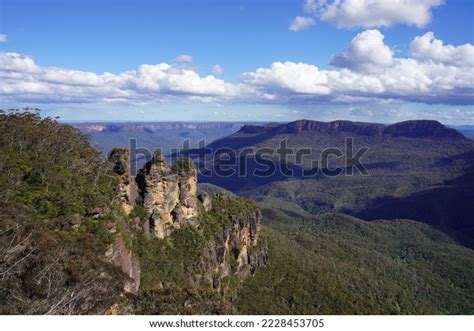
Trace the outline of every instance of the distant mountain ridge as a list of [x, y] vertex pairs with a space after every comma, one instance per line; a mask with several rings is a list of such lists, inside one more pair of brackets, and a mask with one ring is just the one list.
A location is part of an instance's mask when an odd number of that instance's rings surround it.
[[71, 125], [78, 129], [83, 133], [102, 132], [118, 132], [125, 131], [148, 130], [191, 130], [214, 129], [222, 129], [224, 128], [236, 131], [243, 125], [243, 122], [203, 122], [199, 123], [185, 122], [137, 122], [115, 123], [76, 123]]
[[198, 146], [198, 142], [204, 140], [206, 144], [218, 139], [229, 135], [238, 131], [246, 122], [136, 122], [92, 122], [88, 123], [73, 123], [71, 125], [82, 133], [90, 136], [93, 144], [106, 156], [114, 147], [119, 147], [130, 148], [130, 143], [131, 139], [135, 139], [138, 147], [144, 147], [151, 151], [157, 148], [161, 148], [165, 154], [169, 153], [172, 149], [179, 149], [183, 147], [183, 142], [189, 140], [191, 146]]
[[347, 132], [354, 133], [359, 135], [376, 136], [388, 135], [396, 137], [409, 137], [420, 138], [424, 137], [441, 138], [454, 138], [465, 139], [464, 135], [455, 129], [449, 128], [437, 121], [431, 120], [413, 120], [401, 122], [386, 126], [383, 124], [359, 122], [340, 120], [329, 122], [323, 122], [308, 120], [298, 120], [287, 124], [277, 125], [273, 124], [260, 126], [258, 125], [244, 125], [239, 131], [247, 134], [296, 134], [302, 132], [317, 132], [330, 133]]
[[[273, 210], [284, 209], [293, 214], [295, 210], [315, 215], [327, 212], [341, 212], [368, 220], [404, 218], [424, 222], [450, 233], [470, 247], [474, 247], [474, 234], [471, 219], [474, 212], [472, 202], [472, 175], [474, 171], [474, 142], [459, 132], [436, 121], [425, 120], [407, 121], [389, 125], [346, 121], [321, 122], [306, 120], [300, 120], [285, 124], [246, 125], [232, 135], [216, 140], [202, 149], [184, 151], [183, 154], [193, 157], [209, 153], [204, 162], [206, 169], [220, 169], [218, 150], [235, 152], [236, 160], [232, 165], [232, 176], [221, 176], [215, 170], [211, 176], [200, 174], [201, 182], [210, 183], [271, 206]], [[343, 159], [334, 157], [325, 165], [321, 161], [324, 151], [330, 148], [347, 151], [347, 137], [352, 139], [354, 151], [362, 148], [367, 150], [361, 160], [370, 175], [364, 176], [360, 174], [333, 176], [323, 174], [322, 170], [337, 167], [347, 169]], [[271, 157], [275, 170], [268, 175], [260, 176], [261, 163], [256, 151], [265, 149], [274, 152]], [[308, 156], [297, 161], [295, 152], [284, 161], [276, 154], [284, 140], [289, 150], [296, 151], [306, 149], [311, 151]], [[305, 170], [321, 170], [311, 177], [303, 175]], [[243, 169], [248, 174], [244, 180], [238, 175]], [[283, 173], [283, 164], [290, 170], [290, 175]], [[319, 168], [315, 168], [314, 162], [321, 162]]]

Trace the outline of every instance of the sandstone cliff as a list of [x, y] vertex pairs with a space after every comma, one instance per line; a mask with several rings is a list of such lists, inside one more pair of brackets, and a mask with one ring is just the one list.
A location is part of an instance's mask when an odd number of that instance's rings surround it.
[[[162, 308], [163, 294], [173, 290], [180, 294], [191, 289], [195, 293], [202, 293], [193, 300], [185, 299], [181, 304], [179, 300], [173, 303], [178, 312], [207, 312], [204, 308], [207, 304], [198, 298], [205, 292], [228, 303], [233, 300], [243, 280], [267, 263], [267, 250], [265, 244], [259, 241], [260, 223], [262, 216], [258, 208], [250, 201], [238, 198], [233, 198], [224, 193], [211, 194], [205, 193], [197, 194], [197, 172], [192, 161], [187, 158], [178, 158], [171, 168], [158, 150], [135, 178], [131, 178], [128, 151], [124, 149], [114, 149], [109, 156], [109, 160], [118, 178], [117, 198], [124, 211], [126, 222], [122, 225], [118, 235], [108, 251], [109, 259], [130, 277], [123, 291], [137, 295], [141, 308], [136, 308], [139, 312], [150, 313], [168, 313], [172, 312]], [[143, 299], [148, 304], [152, 301], [155, 308], [148, 310], [143, 308]], [[123, 308], [116, 311], [124, 312]]]

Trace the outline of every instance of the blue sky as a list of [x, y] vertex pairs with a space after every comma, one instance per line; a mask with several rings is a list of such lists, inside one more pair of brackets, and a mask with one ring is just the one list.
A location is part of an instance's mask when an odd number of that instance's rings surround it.
[[[396, 1], [381, 1], [379, 6], [373, 6], [369, 0], [361, 13], [347, 17], [352, 0], [342, 0], [338, 6], [326, 7], [318, 0], [273, 1], [45, 1], [0, 0], [0, 87], [0, 106], [5, 108], [29, 105], [44, 109], [45, 114], [59, 116], [66, 120], [291, 120], [303, 117], [322, 120], [345, 119], [385, 122], [416, 118], [432, 118], [447, 123], [474, 123], [473, 94], [473, 67], [469, 62], [474, 40], [474, 2], [467, 0], [416, 0], [418, 7], [411, 9]], [[290, 29], [298, 15], [308, 25]], [[418, 52], [414, 52], [413, 39], [421, 36]]]

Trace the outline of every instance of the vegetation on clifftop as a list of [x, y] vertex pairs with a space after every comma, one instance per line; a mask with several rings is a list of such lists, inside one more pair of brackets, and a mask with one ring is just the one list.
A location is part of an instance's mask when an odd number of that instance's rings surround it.
[[91, 146], [89, 140], [72, 127], [60, 124], [49, 118], [41, 119], [37, 113], [1, 113], [0, 121], [0, 205], [0, 314], [40, 314], [101, 313], [114, 302], [123, 285], [123, 275], [114, 267], [104, 260], [104, 254], [112, 235], [109, 227], [116, 218], [118, 211], [113, 205], [115, 178], [111, 176], [98, 151]]

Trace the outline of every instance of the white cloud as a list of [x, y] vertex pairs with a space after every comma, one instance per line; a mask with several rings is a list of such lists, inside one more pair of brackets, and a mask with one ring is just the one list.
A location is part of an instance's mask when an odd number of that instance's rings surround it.
[[0, 98], [5, 103], [25, 102], [74, 104], [83, 103], [113, 103], [144, 104], [152, 102], [185, 101], [213, 103], [217, 104], [234, 103], [295, 105], [308, 104], [363, 104], [409, 102], [418, 102], [427, 104], [472, 105], [474, 98], [474, 64], [471, 59], [472, 45], [468, 44], [460, 46], [446, 45], [429, 33], [414, 39], [412, 43], [412, 58], [396, 58], [389, 46], [384, 43], [384, 37], [378, 30], [367, 30], [356, 35], [346, 50], [332, 58], [332, 63], [339, 68], [332, 70], [323, 70], [312, 64], [287, 62], [274, 62], [271, 66], [242, 74], [237, 83], [228, 82], [213, 75], [204, 76], [193, 70], [177, 64], [143, 64], [136, 69], [115, 74], [90, 72], [51, 67], [43, 67], [35, 63], [31, 57], [15, 53], [0, 53]]
[[26, 73], [36, 72], [41, 69], [34, 63], [33, 59], [27, 56], [16, 53], [7, 52], [5, 53], [0, 53], [0, 70], [6, 72], [28, 72]]
[[203, 77], [199, 76], [195, 71], [181, 68], [176, 68], [165, 63], [157, 65], [141, 65], [128, 81], [128, 83], [133, 85], [138, 91], [159, 92], [170, 94], [178, 94], [194, 96], [224, 96], [235, 94], [235, 86], [222, 80], [218, 79], [211, 75]]
[[214, 64], [212, 68], [212, 72], [213, 74], [218, 76], [223, 74], [224, 72], [224, 71], [223, 67], [218, 64]]
[[42, 102], [80, 103], [89, 102], [121, 102], [138, 103], [150, 101], [160, 101], [170, 98], [176, 98], [194, 100], [211, 101], [217, 98], [224, 100], [239, 93], [241, 86], [228, 83], [213, 76], [201, 76], [193, 70], [164, 63], [153, 65], [141, 65], [136, 69], [117, 74], [106, 73], [102, 74], [59, 68], [38, 66], [31, 57], [14, 53], [0, 53], [0, 95], [12, 101], [31, 100]]
[[348, 28], [361, 27], [365, 28], [382, 27], [386, 27], [398, 24], [405, 24], [419, 27], [423, 27], [431, 22], [433, 9], [443, 4], [444, 0], [305, 0], [303, 5], [305, 12], [313, 14], [318, 17], [322, 21], [333, 24], [340, 28]]
[[7, 35], [5, 34], [0, 34], [0, 42], [4, 42], [8, 41]]
[[384, 44], [384, 36], [379, 30], [367, 30], [358, 34], [353, 39], [349, 47], [342, 53], [333, 57], [330, 62], [334, 66], [348, 69], [359, 72], [374, 73], [382, 71], [388, 67], [393, 65], [394, 62], [392, 50], [388, 46]]
[[328, 95], [330, 91], [327, 86], [327, 75], [319, 70], [316, 66], [300, 63], [294, 63], [289, 61], [284, 63], [278, 62], [273, 63], [271, 68], [261, 68], [255, 71], [242, 74], [241, 79], [243, 83], [260, 89], [265, 89], [267, 95], [276, 95], [288, 93], [315, 95]]
[[192, 63], [193, 61], [193, 57], [191, 55], [185, 54], [181, 54], [175, 58], [175, 62], [180, 63]]
[[472, 104], [474, 99], [474, 88], [471, 81], [474, 76], [474, 66], [468, 63], [458, 66], [438, 60], [428, 59], [394, 58], [391, 49], [383, 43], [383, 36], [378, 30], [370, 30], [357, 34], [345, 52], [332, 58], [332, 63], [343, 68], [339, 70], [321, 70], [315, 66], [302, 63], [284, 62], [273, 63], [270, 68], [260, 68], [254, 72], [244, 73], [241, 78], [243, 83], [252, 86], [259, 91], [261, 95], [266, 94], [272, 95], [274, 102], [326, 103], [331, 102], [367, 102], [373, 100], [395, 100], [433, 104]]
[[412, 57], [421, 61], [432, 61], [449, 65], [460, 66], [474, 66], [474, 45], [470, 44], [465, 44], [460, 46], [444, 45], [442, 41], [435, 38], [433, 32], [427, 32], [425, 35], [416, 37], [411, 43], [410, 48]]
[[290, 32], [291, 31], [296, 32], [309, 27], [316, 24], [316, 21], [312, 18], [311, 17], [297, 16], [291, 23], [289, 27]]
[[304, 11], [308, 13], [317, 13], [318, 10], [321, 5], [319, 0], [304, 0], [303, 5]]

